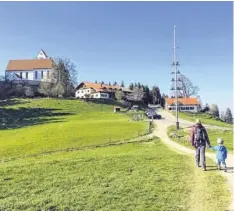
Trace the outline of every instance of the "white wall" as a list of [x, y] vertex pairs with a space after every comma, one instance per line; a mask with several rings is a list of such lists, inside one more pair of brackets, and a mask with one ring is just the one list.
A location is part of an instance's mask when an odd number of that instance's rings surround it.
[[77, 98], [85, 98], [86, 93], [87, 94], [90, 94], [90, 98], [94, 98], [98, 99], [102, 98], [103, 99], [107, 99], [109, 98], [109, 94], [107, 93], [103, 93], [97, 92], [99, 93], [93, 93], [93, 91], [90, 87], [89, 89], [80, 89], [76, 91], [75, 96]]
[[37, 59], [46, 59], [47, 58], [45, 54], [44, 54], [42, 50], [41, 50], [37, 56]]
[[75, 97], [79, 98], [77, 97], [81, 98], [85, 98], [85, 94], [91, 94], [92, 93], [92, 89], [91, 88], [89, 89], [80, 89], [76, 91], [75, 96]]
[[[41, 70], [37, 70], [21, 71], [8, 71], [7, 70], [6, 75], [9, 79], [10, 80], [21, 80], [16, 77], [14, 77], [14, 73], [20, 76], [21, 76], [22, 73], [22, 80], [30, 80], [41, 81], [42, 79], [42, 71], [43, 73], [43, 79], [47, 79], [47, 71], [51, 72], [49, 71], [51, 70], [45, 69], [39, 69]], [[28, 78], [26, 78], [26, 74], [28, 73]], [[37, 79], [36, 76], [36, 71], [37, 73]]]
[[[39, 81], [48, 79], [47, 76], [47, 72], [49, 71], [50, 73], [50, 70], [44, 69], [40, 69], [38, 70], [34, 70], [34, 80], [38, 80]], [[37, 78], [36, 75], [36, 71], [37, 73]], [[42, 77], [43, 75], [43, 79]]]
[[[198, 112], [198, 106], [196, 105], [188, 105], [186, 106], [178, 106], [178, 110], [184, 112]], [[169, 111], [169, 108], [171, 108], [171, 110], [175, 110], [176, 108], [176, 106], [169, 106], [167, 107]], [[188, 109], [186, 111], [186, 107], [190, 109]], [[192, 106], [193, 109], [191, 109]]]
[[92, 94], [92, 96], [90, 97], [99, 99], [101, 98], [102, 99], [108, 99], [109, 98], [109, 94], [107, 93], [103, 93], [97, 92], [99, 93]]

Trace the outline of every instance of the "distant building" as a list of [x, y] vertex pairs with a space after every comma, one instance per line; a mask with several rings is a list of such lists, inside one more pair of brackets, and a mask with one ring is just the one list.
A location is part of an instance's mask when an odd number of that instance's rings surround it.
[[52, 64], [53, 62], [51, 58], [50, 59], [42, 49], [37, 56], [36, 59], [29, 59], [13, 60], [9, 60], [5, 73], [6, 79], [10, 80], [11, 81], [25, 81], [32, 84], [36, 84], [35, 85], [40, 83], [40, 81], [46, 80], [50, 78], [51, 68], [52, 70]]
[[117, 86], [111, 86], [106, 84], [98, 83], [85, 82], [81, 82], [76, 88], [75, 97], [78, 98], [88, 98], [105, 99], [114, 98], [115, 96], [115, 92], [118, 91], [122, 91], [126, 94], [128, 94], [132, 92], [132, 91], [123, 87]]
[[[200, 109], [200, 104], [198, 99], [196, 98], [178, 98], [178, 111], [185, 112], [198, 112]], [[176, 98], [166, 98], [166, 103], [165, 108], [168, 110], [175, 111], [176, 109]]]

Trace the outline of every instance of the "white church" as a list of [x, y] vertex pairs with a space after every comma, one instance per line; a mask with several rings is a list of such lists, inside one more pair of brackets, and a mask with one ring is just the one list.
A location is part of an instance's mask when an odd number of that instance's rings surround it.
[[51, 79], [50, 78], [50, 74], [52, 67], [53, 62], [51, 58], [48, 57], [46, 53], [42, 50], [41, 49], [35, 59], [29, 59], [13, 60], [9, 60], [5, 73], [6, 79], [13, 81], [25, 81], [36, 85], [40, 83], [40, 81], [47, 80]]

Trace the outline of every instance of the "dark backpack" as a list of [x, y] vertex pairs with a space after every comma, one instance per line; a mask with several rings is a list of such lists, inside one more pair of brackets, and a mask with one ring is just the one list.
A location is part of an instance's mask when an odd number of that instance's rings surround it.
[[201, 127], [196, 127], [195, 130], [195, 142], [200, 144], [204, 144], [206, 140], [204, 129]]

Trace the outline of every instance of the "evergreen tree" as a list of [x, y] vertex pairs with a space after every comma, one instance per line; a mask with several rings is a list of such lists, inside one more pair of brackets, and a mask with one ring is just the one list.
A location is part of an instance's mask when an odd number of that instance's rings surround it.
[[227, 108], [224, 118], [225, 122], [229, 123], [233, 123], [233, 119], [231, 110], [229, 109], [231, 108]]
[[213, 117], [218, 118], [219, 118], [219, 109], [217, 105], [216, 104], [212, 104], [210, 108], [210, 111], [213, 116]]
[[124, 81], [122, 79], [121, 83], [121, 87], [122, 87], [126, 86], [124, 85]]
[[135, 89], [134, 88], [134, 84], [132, 83], [130, 83], [129, 88], [131, 90]]
[[152, 91], [153, 100], [153, 104], [160, 104], [161, 99], [161, 95], [160, 90], [158, 86], [153, 86], [152, 90], [151, 93]]
[[119, 84], [115, 81], [114, 80], [113, 86], [117, 86]]

